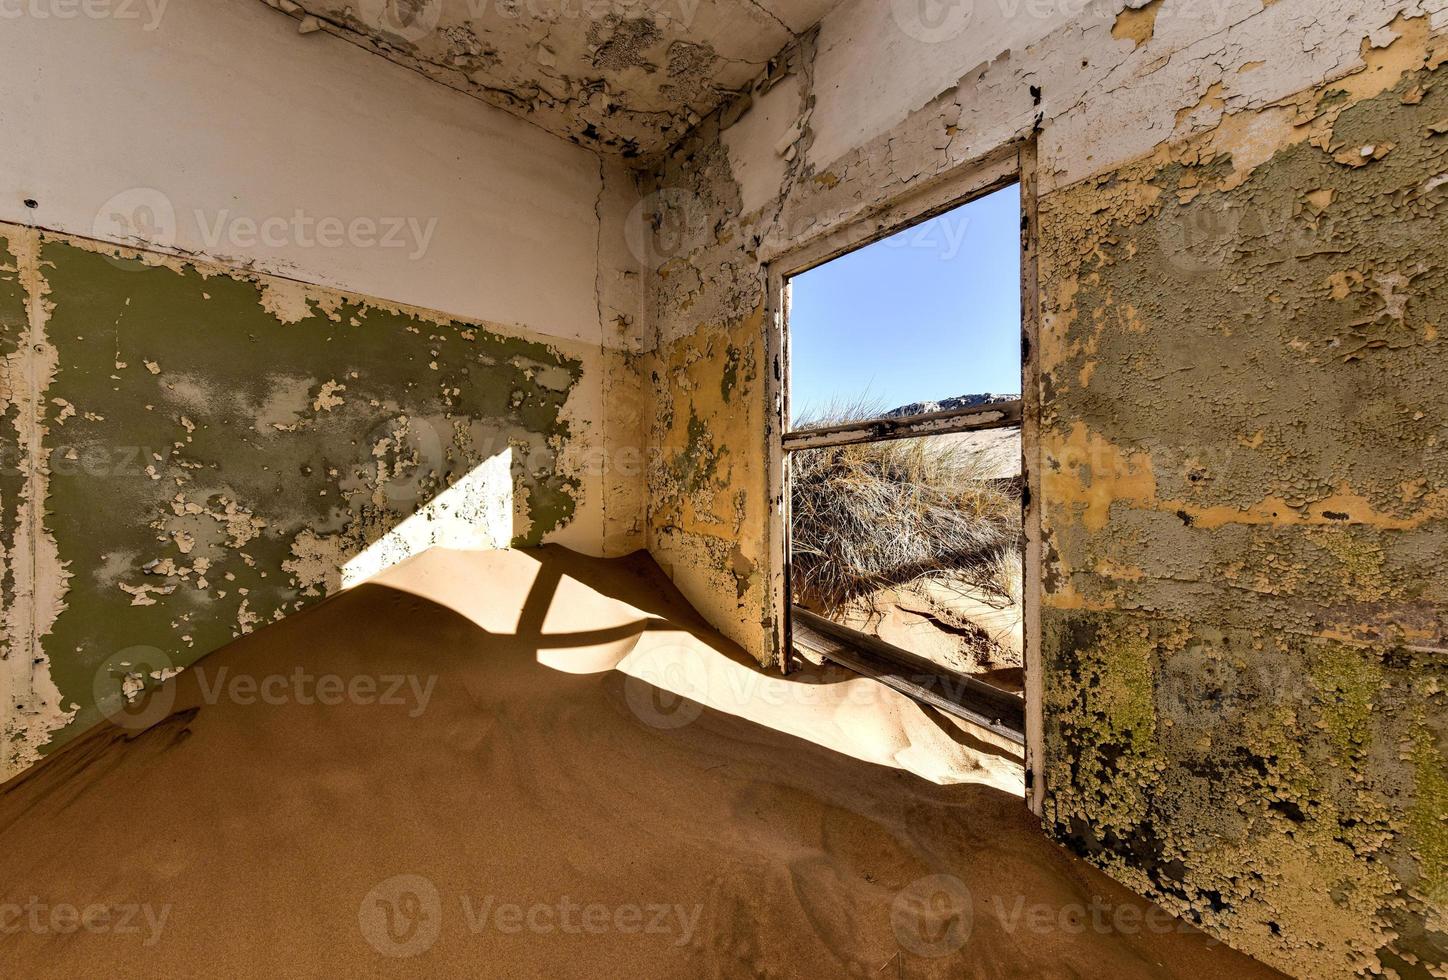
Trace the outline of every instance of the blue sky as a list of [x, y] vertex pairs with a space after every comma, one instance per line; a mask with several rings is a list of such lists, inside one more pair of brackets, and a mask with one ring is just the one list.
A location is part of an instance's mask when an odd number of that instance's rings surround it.
[[1011, 394], [1020, 393], [1020, 208], [1018, 187], [1009, 187], [793, 278], [790, 313], [791, 403], [796, 419], [835, 400], [852, 401], [862, 394], [887, 409], [912, 402], [986, 392]]

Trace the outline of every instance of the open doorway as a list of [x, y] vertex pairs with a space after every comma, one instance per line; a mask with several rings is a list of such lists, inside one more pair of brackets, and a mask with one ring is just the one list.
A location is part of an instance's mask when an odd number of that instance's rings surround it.
[[1033, 516], [1030, 469], [1032, 356], [1031, 185], [1016, 155], [951, 201], [931, 204], [891, 225], [877, 219], [861, 241], [804, 252], [779, 276], [784, 371], [781, 451], [787, 656], [831, 660], [876, 678], [1019, 744], [1027, 744], [1030, 686]]

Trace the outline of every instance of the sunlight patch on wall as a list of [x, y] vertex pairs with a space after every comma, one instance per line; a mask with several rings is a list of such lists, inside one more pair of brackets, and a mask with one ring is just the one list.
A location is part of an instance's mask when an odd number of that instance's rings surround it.
[[514, 506], [513, 498], [512, 453], [511, 447], [495, 454], [440, 494], [421, 506], [412, 514], [342, 567], [342, 584], [344, 588], [352, 587], [405, 560], [433, 547], [443, 547], [461, 550], [488, 550], [509, 548], [513, 535]]

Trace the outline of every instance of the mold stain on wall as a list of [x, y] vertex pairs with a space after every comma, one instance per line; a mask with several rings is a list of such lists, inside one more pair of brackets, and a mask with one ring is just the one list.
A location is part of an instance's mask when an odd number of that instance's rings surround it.
[[[729, 328], [708, 330], [705, 337], [678, 344], [658, 356], [653, 370], [659, 385], [659, 453], [651, 471], [649, 529], [655, 553], [711, 571], [703, 584], [685, 579], [686, 594], [699, 594], [693, 602], [729, 632], [729, 625], [756, 615], [765, 602], [765, 558], [761, 541], [748, 533], [765, 525], [764, 462], [760, 454], [743, 450], [760, 439], [755, 433], [762, 427], [757, 391], [763, 334], [763, 311]], [[734, 630], [761, 662], [773, 655], [761, 644], [758, 632]]]
[[[1089, 16], [983, 63], [888, 131], [834, 160], [813, 161], [811, 116], [832, 80], [816, 81], [812, 36], [778, 59], [779, 72], [799, 79], [799, 115], [748, 141], [720, 139], [749, 99], [714, 114], [672, 152], [655, 177], [660, 202], [704, 214], [654, 268], [649, 306], [658, 345], [649, 383], [654, 399], [650, 550], [713, 623], [764, 660], [770, 626], [767, 590], [728, 592], [736, 553], [764, 556], [768, 500], [764, 476], [749, 467], [767, 447], [771, 364], [764, 362], [765, 265], [800, 243], [836, 233], [1012, 140], [1035, 137], [1041, 156], [1040, 232], [1043, 510], [1044, 818], [1048, 832], [1114, 876], [1240, 949], [1297, 976], [1448, 977], [1446, 653], [1448, 479], [1440, 340], [1447, 296], [1448, 86], [1441, 40], [1423, 4], [1233, 3], [1211, 37], [1193, 37], [1179, 1], [1093, 5]], [[741, 174], [766, 172], [777, 155], [778, 193], [744, 210]], [[756, 379], [720, 401], [735, 349], [751, 352]], [[1312, 33], [1312, 51], [1263, 58], [1286, 31]], [[1108, 144], [1107, 132], [1134, 140], [1128, 153]], [[730, 507], [741, 491], [760, 507]]]
[[435, 0], [345, 2], [341, 0], [264, 0], [268, 5], [296, 19], [303, 34], [328, 31], [457, 90], [526, 118], [576, 143], [630, 159], [651, 160], [680, 138], [704, 115], [747, 83], [778, 49], [827, 10], [831, 0], [795, 0], [767, 5], [754, 0], [715, 0], [702, 6], [693, 2], [593, 4], [539, 0], [451, 5]]
[[[772, 628], [765, 575], [770, 498], [764, 467], [777, 366], [766, 356], [766, 264], [794, 245], [863, 218], [1010, 141], [1035, 137], [1041, 158], [1041, 226], [1046, 827], [1070, 848], [1231, 944], [1299, 976], [1447, 976], [1444, 672], [1448, 498], [1442, 371], [1444, 194], [1448, 192], [1448, 89], [1427, 0], [1229, 0], [1197, 37], [1181, 22], [1184, 0], [1103, 2], [1036, 42], [986, 57], [923, 106], [886, 106], [902, 121], [835, 159], [813, 160], [812, 113], [840, 79], [815, 80], [815, 35], [802, 36], [746, 95], [703, 120], [651, 176], [655, 217], [678, 235], [650, 269], [644, 353], [608, 363], [623, 387], [636, 377], [648, 420], [648, 547], [710, 621], [764, 661]], [[348, 561], [417, 540], [388, 537], [507, 452], [511, 486], [486, 481], [460, 523], [533, 541], [577, 518], [577, 398], [597, 355], [295, 285], [117, 254], [13, 229], [0, 256], [4, 443], [15, 463], [0, 472], [5, 618], [6, 767], [20, 766], [96, 717], [95, 675], [137, 684], [129, 644], [158, 649], [178, 665], [335, 588]], [[798, 112], [729, 147], [720, 136], [786, 76], [798, 88]], [[97, 623], [117, 641], [95, 648]]]
[[[644, 202], [653, 206], [655, 227], [664, 228], [647, 299], [656, 342], [643, 382], [654, 407], [648, 432], [651, 461], [648, 487], [650, 552], [711, 623], [765, 665], [776, 660], [774, 611], [770, 607], [769, 515], [779, 502], [771, 497], [767, 466], [772, 413], [770, 378], [780, 370], [767, 350], [766, 279], [757, 254], [759, 207], [748, 213], [721, 130], [792, 73], [804, 72], [815, 43], [812, 31], [781, 55], [749, 95], [707, 119], [659, 167]], [[777, 153], [781, 178], [788, 184], [803, 170], [798, 152], [782, 146]], [[804, 92], [796, 89], [799, 107], [805, 109]]]
[[1448, 232], [1448, 74], [1422, 20], [1398, 22], [1399, 39], [1385, 51], [1365, 50], [1368, 70], [1164, 146], [1151, 157], [1052, 195], [1042, 205], [1044, 443], [1047, 576], [1044, 618], [1049, 830], [1120, 879], [1257, 956], [1299, 975], [1443, 976], [1448, 964], [1442, 789], [1448, 668], [1448, 470], [1440, 330], [1448, 314], [1448, 266], [1440, 247]]
[[158, 256], [114, 250], [36, 231], [0, 226], [0, 324], [5, 362], [5, 467], [0, 482], [4, 553], [6, 740], [1, 779], [100, 720], [112, 705], [230, 641], [428, 546], [496, 547], [537, 544], [574, 521], [582, 488], [576, 398], [585, 369], [596, 370], [598, 349], [538, 340], [282, 280], [234, 274]]

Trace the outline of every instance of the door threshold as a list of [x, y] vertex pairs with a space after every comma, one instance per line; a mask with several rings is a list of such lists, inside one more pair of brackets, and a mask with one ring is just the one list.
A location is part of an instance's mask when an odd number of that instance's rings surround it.
[[1025, 746], [1025, 700], [971, 676], [949, 671], [909, 651], [831, 621], [798, 606], [792, 606], [792, 643], [915, 699], [985, 729], [1016, 744]]

